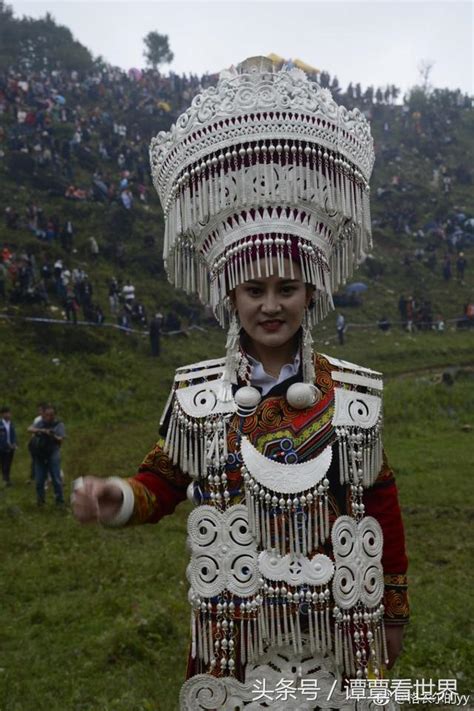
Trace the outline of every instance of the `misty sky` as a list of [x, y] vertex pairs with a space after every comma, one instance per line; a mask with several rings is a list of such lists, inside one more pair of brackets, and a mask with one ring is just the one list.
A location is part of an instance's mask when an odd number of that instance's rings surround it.
[[168, 35], [175, 58], [169, 68], [177, 72], [214, 73], [249, 56], [273, 52], [286, 58], [298, 58], [337, 77], [344, 88], [351, 81], [365, 86], [395, 84], [405, 90], [419, 81], [418, 66], [423, 59], [434, 63], [431, 75], [432, 85], [439, 87], [461, 88], [464, 92], [473, 93], [473, 4], [454, 0], [416, 2], [411, 0], [366, 2], [341, 0], [304, 2], [272, 1], [235, 2], [223, 0], [208, 2], [197, 0], [166, 2], [156, 0], [152, 2], [104, 0], [21, 1], [7, 0], [17, 16], [26, 15], [38, 17], [50, 12], [58, 22], [69, 27], [75, 36], [96, 55], [101, 55], [109, 62], [125, 69], [144, 66], [143, 38], [151, 29]]

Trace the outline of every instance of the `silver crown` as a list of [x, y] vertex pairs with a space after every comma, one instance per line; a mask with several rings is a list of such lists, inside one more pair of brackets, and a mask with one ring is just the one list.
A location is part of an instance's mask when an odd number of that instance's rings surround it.
[[[332, 302], [331, 292], [352, 273], [353, 266], [361, 261], [371, 246], [371, 239], [368, 183], [374, 162], [373, 144], [368, 122], [358, 109], [351, 111], [335, 103], [329, 90], [322, 88], [300, 69], [287, 67], [275, 73], [271, 61], [264, 57], [254, 57], [222, 73], [216, 87], [210, 87], [195, 97], [190, 108], [180, 116], [169, 132], [161, 132], [151, 141], [150, 154], [153, 180], [165, 212], [164, 258], [171, 281], [190, 292], [197, 291], [205, 303], [210, 302], [222, 320], [223, 304], [228, 291], [249, 276], [245, 266], [255, 253], [255, 239], [266, 240], [267, 253], [279, 256], [278, 265], [290, 251], [290, 244], [297, 243], [304, 278], [314, 285], [320, 298], [320, 317], [324, 316]], [[264, 274], [273, 273], [273, 259], [265, 259]], [[226, 276], [221, 277], [231, 259], [238, 264]]]

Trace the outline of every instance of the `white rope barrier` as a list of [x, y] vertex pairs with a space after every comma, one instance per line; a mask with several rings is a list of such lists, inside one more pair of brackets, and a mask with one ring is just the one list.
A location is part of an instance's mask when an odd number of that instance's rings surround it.
[[[15, 316], [8, 314], [0, 314], [0, 319], [15, 321], [22, 321], [47, 324], [56, 324], [66, 326], [82, 326], [99, 328], [103, 327], [107, 328], [111, 328], [129, 333], [134, 333], [139, 335], [148, 336], [148, 331], [135, 329], [111, 323], [99, 323], [81, 320], [73, 321], [61, 319], [56, 319], [40, 317]], [[192, 325], [184, 329], [169, 331], [161, 331], [159, 335], [166, 336], [173, 336], [182, 334], [186, 334], [191, 331], [197, 330], [202, 332], [206, 332], [205, 328], [196, 325]]]

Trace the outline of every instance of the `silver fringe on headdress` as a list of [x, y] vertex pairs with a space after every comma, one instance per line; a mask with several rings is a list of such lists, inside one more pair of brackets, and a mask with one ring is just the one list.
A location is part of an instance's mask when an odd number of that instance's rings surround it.
[[211, 304], [221, 324], [227, 319], [226, 298], [230, 290], [255, 274], [264, 277], [290, 269], [296, 251], [304, 280], [315, 287], [316, 306], [312, 317], [319, 321], [332, 306], [332, 292], [352, 274], [353, 268], [363, 260], [371, 246], [369, 181], [374, 159], [373, 143], [367, 120], [357, 109], [350, 111], [334, 102], [330, 92], [309, 79], [302, 70], [294, 68], [274, 72], [271, 60], [256, 56], [221, 74], [218, 84], [200, 93], [168, 133], [162, 132], [152, 140], [150, 151], [153, 179], [164, 209], [165, 217], [164, 258], [170, 281], [190, 293], [197, 292], [203, 302]]

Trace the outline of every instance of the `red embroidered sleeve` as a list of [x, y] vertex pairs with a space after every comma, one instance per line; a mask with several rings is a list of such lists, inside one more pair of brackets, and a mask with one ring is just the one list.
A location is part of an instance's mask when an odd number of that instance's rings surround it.
[[377, 519], [382, 528], [384, 540], [382, 559], [385, 587], [384, 601], [385, 611], [385, 621], [391, 624], [407, 624], [409, 616], [409, 606], [407, 588], [407, 578], [406, 574], [408, 563], [405, 547], [405, 537], [395, 478], [392, 470], [388, 464], [384, 453], [383, 465], [374, 485], [365, 491], [364, 495], [365, 513]]
[[171, 514], [179, 503], [186, 499], [186, 489], [191, 480], [189, 476], [182, 473], [178, 466], [173, 464], [169, 458], [163, 451], [163, 441], [161, 438], [144, 459], [135, 476], [127, 480], [134, 492], [134, 510], [128, 524], [156, 523], [164, 516]]

